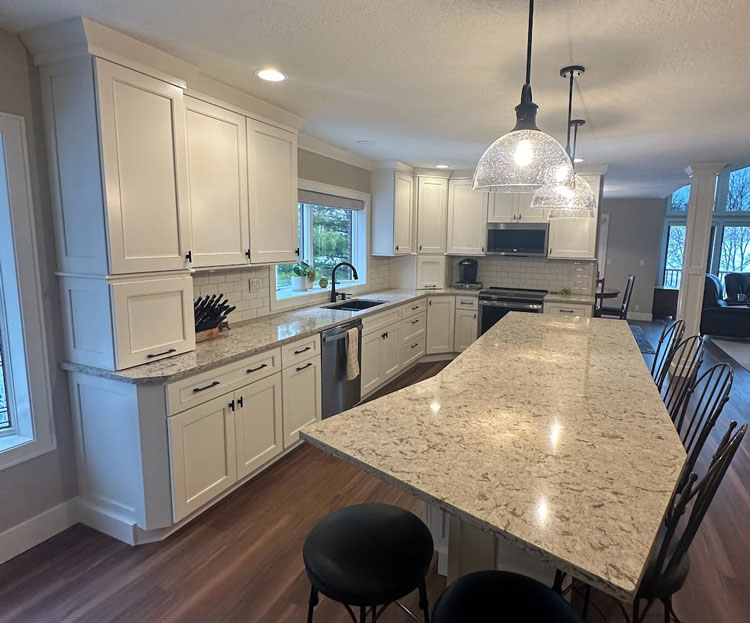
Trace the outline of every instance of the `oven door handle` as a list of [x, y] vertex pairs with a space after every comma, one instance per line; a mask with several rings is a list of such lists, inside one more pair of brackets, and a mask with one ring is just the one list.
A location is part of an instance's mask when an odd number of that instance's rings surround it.
[[479, 300], [479, 306], [504, 308], [514, 310], [541, 310], [543, 306], [539, 304], [516, 303], [497, 301], [489, 301]]

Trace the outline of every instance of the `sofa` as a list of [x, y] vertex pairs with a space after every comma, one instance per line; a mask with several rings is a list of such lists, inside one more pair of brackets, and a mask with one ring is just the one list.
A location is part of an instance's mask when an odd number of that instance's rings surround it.
[[[726, 299], [729, 304], [745, 303], [750, 303], [750, 273], [730, 273], [725, 276], [726, 294]], [[738, 294], [746, 295], [743, 301], [738, 301]]]
[[721, 337], [750, 338], [750, 307], [730, 306], [724, 298], [721, 281], [715, 275], [707, 274], [705, 278], [705, 284], [700, 329], [701, 334]]

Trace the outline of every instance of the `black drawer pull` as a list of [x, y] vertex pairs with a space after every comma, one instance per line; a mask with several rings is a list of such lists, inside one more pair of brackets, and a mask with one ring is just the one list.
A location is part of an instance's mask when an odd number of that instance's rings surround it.
[[303, 353], [311, 349], [312, 347], [310, 346], [308, 346], [304, 348], [299, 350], [295, 350], [294, 353], [296, 355]]
[[313, 363], [312, 362], [308, 362], [308, 363], [302, 366], [298, 367], [296, 367], [296, 371], [300, 371], [305, 369], [313, 365]]
[[193, 388], [193, 393], [198, 393], [211, 388], [219, 385], [220, 381], [216, 380], [211, 383], [205, 386], [201, 387]]
[[411, 309], [412, 311], [415, 310], [419, 309], [420, 307], [418, 304], [417, 306], [413, 306]]
[[411, 348], [413, 349], [414, 348], [420, 345], [418, 344], [420, 343], [417, 343], [413, 344]]
[[255, 368], [250, 368], [246, 370], [246, 373], [252, 373], [260, 370], [267, 367], [267, 364], [264, 363], [259, 366]]
[[472, 302], [468, 301], [460, 301], [459, 305], [472, 305]]
[[149, 354], [148, 353], [147, 358], [153, 358], [157, 357], [176, 352], [176, 348], [172, 348], [168, 350], [160, 353]]
[[419, 319], [415, 319], [417, 320], [413, 320], [411, 323], [411, 324], [415, 324], [419, 322]]
[[245, 397], [241, 396], [237, 399], [237, 403], [240, 408], [243, 408], [244, 406], [244, 398]]
[[574, 310], [566, 309], [559, 309], [559, 312], [562, 313], [575, 313], [575, 311]]

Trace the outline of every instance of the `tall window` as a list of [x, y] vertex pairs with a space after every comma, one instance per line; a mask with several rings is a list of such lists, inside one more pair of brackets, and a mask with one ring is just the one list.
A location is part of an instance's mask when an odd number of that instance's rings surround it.
[[13, 465], [54, 448], [54, 437], [51, 419], [51, 403], [38, 271], [24, 123], [22, 118], [0, 113], [0, 469]]
[[[750, 166], [722, 172], [717, 178], [714, 205], [714, 212], [707, 272], [715, 274], [723, 281], [726, 274], [733, 272], [750, 272]], [[686, 185], [673, 192], [669, 200], [662, 245], [661, 282], [665, 287], [679, 287], [681, 281], [682, 263], [684, 253], [687, 211], [690, 191], [690, 186]]]
[[[357, 269], [359, 279], [353, 280], [352, 270], [345, 266], [337, 270], [337, 287], [352, 285], [360, 286], [366, 284], [367, 258], [366, 248], [367, 232], [367, 215], [366, 206], [369, 196], [357, 192], [301, 180], [299, 184], [307, 186], [299, 189], [298, 216], [298, 241], [300, 261], [309, 264], [316, 274], [309, 289], [303, 290], [293, 288], [294, 264], [277, 265], [275, 272], [275, 300], [280, 302], [271, 306], [277, 309], [295, 305], [294, 300], [283, 304], [284, 300], [307, 295], [322, 294], [330, 285], [333, 267], [342, 262], [352, 263]], [[325, 288], [320, 287], [320, 278], [325, 278], [328, 282]]]

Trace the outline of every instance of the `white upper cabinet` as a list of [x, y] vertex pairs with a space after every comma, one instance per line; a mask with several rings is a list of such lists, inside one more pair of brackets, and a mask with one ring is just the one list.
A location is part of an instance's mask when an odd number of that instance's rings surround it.
[[293, 262], [298, 259], [298, 221], [297, 198], [298, 177], [297, 170], [297, 134], [251, 119], [247, 119], [247, 137], [250, 227], [250, 258], [252, 263], [272, 263]]
[[192, 264], [196, 267], [247, 264], [249, 247], [246, 123], [245, 117], [215, 105], [187, 96], [185, 96], [186, 118], [188, 182], [192, 244]]
[[447, 253], [465, 255], [483, 255], [485, 250], [489, 193], [472, 190], [472, 179], [452, 179], [449, 183], [447, 239]]
[[535, 193], [489, 193], [489, 222], [507, 223], [542, 222], [547, 222], [547, 211], [543, 209], [531, 207], [531, 202]]
[[601, 175], [583, 176], [590, 184], [594, 193], [596, 208], [596, 212], [593, 218], [578, 217], [572, 218], [554, 218], [549, 220], [549, 242], [548, 257], [556, 259], [594, 259], [596, 255], [596, 240], [598, 221], [598, 211], [601, 182]]
[[415, 185], [414, 178], [411, 174], [401, 170], [386, 169], [373, 171], [372, 178], [372, 255], [400, 255], [415, 253]]
[[185, 113], [182, 88], [101, 59], [95, 60], [97, 98], [99, 107], [100, 145], [107, 213], [110, 272], [116, 274], [180, 269], [186, 266], [189, 236], [185, 140]]
[[417, 186], [417, 252], [426, 254], [446, 253], [446, 226], [447, 214], [448, 180], [444, 178], [428, 177], [419, 176]]

